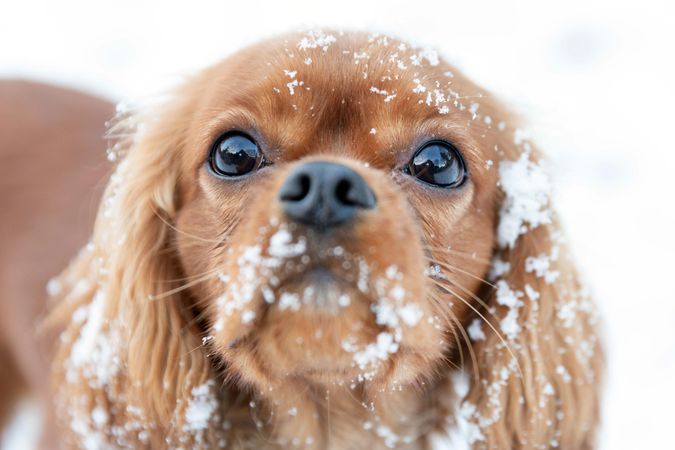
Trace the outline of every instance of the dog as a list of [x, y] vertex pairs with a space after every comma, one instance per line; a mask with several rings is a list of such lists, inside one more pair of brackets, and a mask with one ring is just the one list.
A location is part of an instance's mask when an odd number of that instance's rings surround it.
[[51, 287], [55, 305], [48, 324], [63, 327], [53, 367], [54, 397], [67, 448], [406, 449], [449, 448], [458, 436], [473, 449], [544, 448], [585, 449], [594, 448], [603, 370], [598, 313], [571, 260], [550, 199], [550, 185], [539, 153], [501, 103], [430, 51], [388, 36], [314, 30], [271, 39], [243, 50], [189, 79], [160, 104], [125, 116], [111, 128], [117, 139], [108, 156], [117, 164], [105, 191], [90, 241]]
[[27, 395], [43, 413], [43, 438], [39, 448], [54, 448], [59, 438], [52, 413], [48, 374], [58, 338], [58, 329], [37, 331], [48, 312], [45, 289], [51, 277], [63, 270], [77, 250], [86, 243], [96, 214], [97, 204], [103, 191], [104, 181], [111, 168], [105, 157], [105, 122], [114, 115], [115, 106], [106, 100], [72, 90], [29, 81], [1, 80], [0, 85], [0, 189], [4, 193], [0, 205], [2, 216], [0, 223], [0, 269], [0, 429], [12, 417], [16, 405]]

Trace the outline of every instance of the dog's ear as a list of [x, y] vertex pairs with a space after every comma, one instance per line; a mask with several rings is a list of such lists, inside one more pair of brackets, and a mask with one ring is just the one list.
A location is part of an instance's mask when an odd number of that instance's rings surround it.
[[[168, 428], [179, 430], [191, 428], [184, 424], [186, 411], [195, 391], [208, 407], [216, 408], [207, 391], [212, 387], [209, 360], [201, 344], [184, 291], [172, 293], [182, 276], [173, 241], [173, 221], [177, 211], [179, 170], [178, 158], [186, 131], [186, 117], [191, 117], [187, 100], [175, 101], [162, 108], [158, 119], [146, 121], [143, 129], [131, 130], [131, 134], [122, 140], [122, 150], [116, 170], [110, 180], [99, 211], [92, 240], [62, 276], [62, 299], [53, 316], [69, 322], [55, 366], [62, 410], [72, 428], [86, 439], [88, 433], [113, 442], [128, 438], [133, 442], [149, 442], [152, 448], [165, 446], [177, 437], [166, 434]], [[129, 128], [118, 124], [112, 131], [126, 133]], [[124, 437], [124, 433], [137, 433], [133, 438]], [[176, 99], [191, 98], [186, 95], [177, 95]], [[139, 425], [130, 428], [129, 422]]]
[[550, 201], [547, 178], [539, 163], [535, 149], [527, 144], [504, 143], [501, 148], [506, 149], [499, 167], [500, 187], [503, 194], [499, 207], [500, 219], [497, 231], [498, 248], [495, 252], [490, 281], [483, 294], [487, 309], [477, 310], [477, 317], [468, 327], [477, 364], [470, 376], [470, 389], [460, 410], [471, 432], [469, 437], [474, 448], [549, 448], [553, 447], [581, 449], [593, 447], [599, 409], [599, 388], [603, 358], [596, 330], [597, 315], [588, 294], [579, 281], [572, 262], [566, 250]]

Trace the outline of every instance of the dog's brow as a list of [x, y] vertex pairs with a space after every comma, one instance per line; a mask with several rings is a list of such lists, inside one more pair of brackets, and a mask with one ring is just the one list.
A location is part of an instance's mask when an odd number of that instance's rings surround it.
[[239, 107], [230, 108], [226, 107], [221, 109], [210, 108], [202, 112], [200, 116], [204, 117], [205, 122], [200, 128], [199, 132], [203, 141], [210, 141], [219, 135], [231, 129], [235, 128], [244, 131], [258, 130], [258, 122], [255, 114], [245, 108]]

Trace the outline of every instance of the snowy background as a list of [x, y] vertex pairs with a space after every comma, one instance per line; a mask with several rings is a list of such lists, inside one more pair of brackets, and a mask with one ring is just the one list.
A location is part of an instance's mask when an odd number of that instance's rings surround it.
[[[675, 267], [675, 146], [672, 134], [675, 127], [675, 6], [667, 0], [616, 1], [568, 0], [564, 2], [524, 1], [391, 0], [379, 5], [360, 0], [325, 3], [316, 0], [231, 2], [212, 0], [177, 3], [141, 0], [92, 1], [80, 0], [3, 0], [0, 4], [0, 77], [25, 77], [59, 83], [93, 92], [115, 100], [134, 100], [156, 92], [243, 46], [278, 32], [318, 26], [386, 32], [436, 48], [451, 62], [528, 118], [531, 135], [550, 156], [555, 171], [558, 205], [578, 262], [594, 290], [604, 316], [609, 355], [609, 369], [601, 449], [665, 448], [671, 442], [675, 402], [675, 290], [672, 285]], [[1, 448], [15, 450], [30, 448], [25, 433], [36, 421], [34, 413], [26, 409]]]

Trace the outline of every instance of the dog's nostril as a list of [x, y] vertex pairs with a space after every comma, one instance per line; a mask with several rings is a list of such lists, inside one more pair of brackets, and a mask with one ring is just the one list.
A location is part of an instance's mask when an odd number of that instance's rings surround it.
[[376, 203], [374, 194], [363, 178], [353, 170], [341, 164], [325, 162], [312, 162], [303, 165], [294, 170], [288, 177], [279, 191], [279, 195], [284, 211], [289, 218], [316, 228], [325, 229], [342, 224], [350, 220], [362, 209], [372, 209]]
[[300, 201], [306, 197], [309, 194], [311, 185], [311, 178], [306, 174], [298, 174], [298, 176], [293, 179], [286, 182], [279, 194], [279, 198], [283, 201]]
[[300, 177], [300, 191], [301, 193], [299, 194], [297, 199], [299, 200], [307, 196], [310, 190], [311, 184], [311, 179], [308, 175], [304, 175]]
[[350, 205], [354, 206], [355, 204], [350, 198], [349, 194], [352, 188], [352, 185], [350, 181], [346, 179], [341, 179], [337, 184], [335, 191], [335, 195], [336, 199], [346, 205]]
[[335, 194], [337, 200], [345, 205], [365, 209], [372, 209], [376, 204], [374, 195], [362, 178], [357, 175], [358, 178], [347, 178], [340, 180], [337, 184]]

